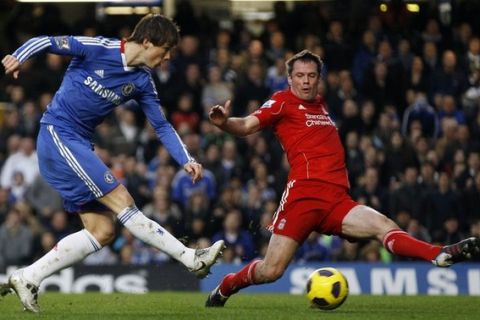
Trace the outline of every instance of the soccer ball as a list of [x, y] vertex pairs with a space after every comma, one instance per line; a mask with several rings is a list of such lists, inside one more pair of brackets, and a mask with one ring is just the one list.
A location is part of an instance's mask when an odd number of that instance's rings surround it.
[[318, 269], [311, 273], [307, 282], [306, 290], [307, 296], [310, 301], [312, 306], [318, 308], [326, 310], [331, 310], [339, 307], [346, 300], [349, 291], [348, 286], [348, 282], [342, 273], [334, 268], [328, 267]]

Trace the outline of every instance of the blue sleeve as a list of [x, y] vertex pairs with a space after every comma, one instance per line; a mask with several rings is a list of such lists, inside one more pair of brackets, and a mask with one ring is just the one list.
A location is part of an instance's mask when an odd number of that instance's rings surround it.
[[95, 45], [93, 44], [103, 42], [110, 40], [97, 38], [66, 36], [39, 36], [31, 39], [26, 42], [15, 51], [12, 55], [21, 62], [23, 62], [35, 55], [44, 51], [55, 54], [81, 57], [85, 56], [90, 52], [86, 45], [87, 44]]
[[163, 145], [165, 146], [170, 154], [176, 161], [176, 162], [182, 166], [189, 162], [196, 161], [189, 153], [184, 144], [173, 127], [167, 120], [161, 108], [160, 102], [150, 74], [147, 83], [145, 86], [141, 96], [138, 101], [149, 121]]

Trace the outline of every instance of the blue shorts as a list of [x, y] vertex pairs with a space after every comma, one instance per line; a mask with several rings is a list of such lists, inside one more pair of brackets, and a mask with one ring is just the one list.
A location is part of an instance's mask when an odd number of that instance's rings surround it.
[[48, 124], [42, 124], [40, 130], [37, 140], [37, 152], [40, 172], [43, 177], [63, 198], [66, 211], [71, 212], [84, 212], [88, 211], [97, 212], [110, 210], [95, 199], [101, 198], [119, 185], [118, 181], [112, 174], [110, 170], [95, 153], [91, 143], [87, 140], [69, 130]]

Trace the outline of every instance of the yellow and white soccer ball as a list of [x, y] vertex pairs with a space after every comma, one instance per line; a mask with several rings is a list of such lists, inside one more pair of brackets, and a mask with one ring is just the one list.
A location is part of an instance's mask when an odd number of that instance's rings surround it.
[[331, 310], [337, 308], [345, 302], [349, 292], [348, 283], [345, 277], [341, 272], [334, 268], [328, 267], [318, 269], [311, 273], [307, 282], [306, 291], [308, 299], [311, 301], [312, 306], [318, 308], [326, 310]]

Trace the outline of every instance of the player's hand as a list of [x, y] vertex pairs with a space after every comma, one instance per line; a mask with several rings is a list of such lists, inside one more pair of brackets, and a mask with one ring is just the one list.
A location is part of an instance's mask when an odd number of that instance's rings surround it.
[[230, 114], [230, 107], [231, 101], [227, 100], [224, 106], [218, 105], [213, 106], [210, 110], [209, 114], [209, 118], [212, 124], [213, 124], [218, 127], [221, 127], [227, 120]]
[[21, 63], [18, 60], [18, 59], [11, 55], [7, 55], [2, 59], [2, 63], [5, 69], [5, 74], [13, 74], [13, 76], [16, 80], [18, 78], [19, 70], [20, 72], [20, 67]]
[[203, 170], [202, 165], [198, 163], [195, 161], [190, 161], [184, 165], [184, 170], [192, 177], [192, 181], [195, 183], [200, 180], [203, 176]]

